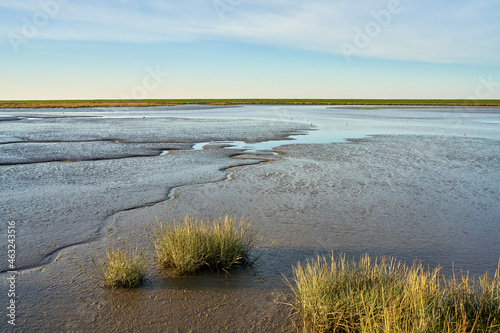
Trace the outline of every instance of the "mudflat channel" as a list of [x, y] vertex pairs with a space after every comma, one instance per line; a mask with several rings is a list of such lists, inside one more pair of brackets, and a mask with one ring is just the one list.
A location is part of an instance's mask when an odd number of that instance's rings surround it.
[[[1, 331], [58, 332], [102, 331], [203, 332], [295, 332], [301, 323], [282, 302], [289, 294], [284, 278], [291, 279], [291, 266], [322, 253], [339, 252], [353, 257], [365, 254], [393, 256], [410, 264], [416, 259], [432, 268], [440, 265], [446, 274], [462, 270], [478, 275], [496, 270], [500, 256], [500, 115], [496, 109], [388, 107], [265, 106], [220, 107], [180, 106], [175, 107], [54, 110], [0, 110], [0, 163], [2, 195], [0, 209], [5, 236], [9, 220], [16, 223], [16, 327], [9, 325], [5, 314], [0, 324]], [[192, 277], [171, 277], [155, 267], [148, 229], [156, 220], [179, 219], [187, 215], [210, 220], [226, 214], [244, 216], [254, 221], [253, 229], [262, 237], [255, 266], [233, 269], [230, 274], [206, 272]], [[102, 257], [109, 246], [135, 243], [150, 255], [146, 282], [136, 290], [104, 290], [96, 286], [82, 270], [92, 273], [91, 258], [97, 254]], [[2, 290], [9, 290], [7, 257], [0, 263]], [[7, 253], [7, 236], [0, 239], [0, 251]], [[7, 293], [1, 293], [0, 301], [7, 306]]]

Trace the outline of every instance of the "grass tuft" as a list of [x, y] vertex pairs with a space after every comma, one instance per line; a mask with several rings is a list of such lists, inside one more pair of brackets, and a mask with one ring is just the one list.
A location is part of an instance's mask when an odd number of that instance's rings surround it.
[[393, 259], [384, 258], [372, 259], [367, 255], [358, 261], [347, 261], [344, 256], [335, 257], [333, 253], [329, 261], [323, 256], [306, 262], [305, 266], [299, 263], [293, 269], [295, 285], [287, 281], [294, 295], [293, 307], [303, 318], [305, 327], [317, 332], [491, 332], [500, 332], [500, 282], [499, 269], [491, 280], [486, 274], [478, 280], [463, 276], [459, 279], [455, 277], [448, 280], [441, 274], [439, 269], [428, 272], [419, 263], [409, 267]]
[[226, 270], [237, 264], [251, 264], [250, 256], [255, 247], [255, 234], [251, 229], [252, 224], [243, 218], [237, 224], [237, 219], [227, 217], [214, 220], [212, 224], [187, 216], [180, 223], [176, 222], [164, 224], [160, 222], [154, 230], [154, 243], [158, 261], [163, 268], [172, 268], [178, 275], [188, 275], [206, 267], [212, 270]]
[[136, 288], [141, 284], [145, 274], [145, 261], [142, 255], [137, 252], [137, 250], [132, 250], [128, 244], [127, 249], [124, 251], [117, 248], [107, 249], [106, 261], [97, 256], [97, 258], [92, 260], [96, 273], [97, 278], [101, 283], [103, 288]]

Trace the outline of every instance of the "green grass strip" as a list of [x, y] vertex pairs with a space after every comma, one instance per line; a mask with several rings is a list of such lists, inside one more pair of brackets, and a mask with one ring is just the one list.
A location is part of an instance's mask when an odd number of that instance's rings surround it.
[[121, 100], [103, 99], [101, 100], [10, 100], [0, 101], [0, 108], [67, 108], [100, 107], [135, 107], [158, 106], [195, 104], [206, 105], [252, 105], [256, 104], [273, 105], [364, 105], [425, 106], [458, 106], [481, 107], [500, 107], [500, 100], [440, 99], [151, 99], [139, 100], [135, 99], [127, 100]]

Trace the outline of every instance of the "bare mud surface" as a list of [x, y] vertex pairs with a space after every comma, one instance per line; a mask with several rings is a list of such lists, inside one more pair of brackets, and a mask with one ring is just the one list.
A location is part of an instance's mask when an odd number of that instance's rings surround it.
[[[16, 185], [4, 193], [12, 193], [10, 198], [26, 197], [27, 207], [20, 216], [12, 217], [22, 205], [2, 212], [2, 218], [18, 220], [20, 259], [28, 264], [48, 260], [47, 265], [17, 273], [17, 316], [15, 329], [2, 320], [0, 330], [8, 332], [137, 332], [296, 332], [301, 321], [292, 314], [283, 297], [290, 297], [284, 278], [290, 279], [292, 265], [321, 253], [340, 252], [353, 256], [365, 254], [394, 256], [409, 263], [418, 260], [431, 267], [442, 266], [445, 274], [451, 274], [453, 261], [457, 270], [464, 269], [475, 275], [495, 271], [500, 255], [500, 140], [460, 136], [402, 134], [370, 136], [338, 143], [288, 145], [274, 148], [276, 155], [223, 149], [217, 144], [198, 151], [175, 150], [159, 157], [156, 145], [144, 147], [155, 151], [155, 156], [69, 163], [53, 162], [2, 166], [2, 193], [7, 180]], [[262, 245], [257, 252], [260, 257], [254, 266], [233, 269], [230, 275], [207, 272], [191, 277], [172, 277], [155, 267], [148, 228], [159, 220], [180, 219], [187, 214], [204, 219], [213, 219], [225, 214], [249, 217], [254, 221], [254, 228], [262, 238]], [[96, 286], [88, 276], [93, 270], [90, 258], [96, 254], [103, 255], [110, 244], [123, 245], [127, 242], [137, 244], [150, 254], [147, 281], [137, 290], [104, 290]], [[266, 121], [257, 121], [258, 127], [270, 137], [272, 133], [292, 133], [303, 128], [304, 124], [289, 123], [276, 132]], [[50, 258], [42, 254], [61, 246], [67, 238], [74, 242], [79, 236], [83, 240], [81, 245], [67, 247]], [[246, 135], [224, 134], [222, 125], [218, 136], [225, 140], [244, 140]], [[59, 220], [39, 224], [35, 216], [55, 218], [63, 213]], [[9, 288], [3, 273], [0, 288]], [[1, 296], [0, 301], [7, 305], [6, 295]], [[29, 251], [20, 251], [29, 244]], [[84, 220], [87, 230], [81, 227]]]
[[[195, 120], [172, 118], [94, 118], [68, 117], [58, 118], [37, 116], [37, 118], [22, 118], [2, 124], [1, 136], [8, 141], [0, 145], [0, 160], [2, 192], [0, 211], [0, 216], [10, 221], [17, 220], [17, 236], [18, 248], [16, 262], [17, 269], [32, 267], [49, 262], [57, 251], [71, 245], [83, 243], [97, 239], [112, 231], [105, 222], [108, 217], [118, 212], [148, 205], [167, 199], [172, 188], [191, 184], [200, 184], [227, 179], [227, 174], [224, 170], [235, 165], [255, 163], [259, 161], [231, 159], [234, 152], [226, 150], [213, 150], [189, 151], [196, 142], [235, 138], [239, 140], [258, 141], [283, 138], [307, 127], [294, 123], [242, 120]], [[0, 271], [7, 271], [7, 261], [0, 262]], [[1, 249], [6, 249], [6, 239], [2, 239]]]

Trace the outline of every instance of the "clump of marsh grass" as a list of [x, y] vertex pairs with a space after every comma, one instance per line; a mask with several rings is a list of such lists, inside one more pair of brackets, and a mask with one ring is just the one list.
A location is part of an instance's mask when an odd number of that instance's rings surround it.
[[145, 274], [145, 261], [141, 253], [138, 253], [137, 249], [132, 250], [128, 244], [126, 250], [120, 250], [117, 246], [107, 250], [106, 257], [107, 261], [98, 256], [91, 259], [95, 269], [95, 275], [101, 283], [102, 287], [107, 288], [136, 288], [141, 284]]
[[251, 253], [255, 248], [255, 234], [251, 229], [252, 224], [243, 218], [237, 224], [237, 219], [228, 217], [216, 219], [212, 224], [187, 216], [179, 222], [175, 221], [164, 224], [159, 221], [157, 227], [153, 229], [153, 239], [159, 264], [164, 268], [172, 268], [178, 275], [188, 275], [206, 267], [212, 270], [226, 270], [237, 264], [251, 264]]
[[463, 332], [500, 332], [500, 278], [498, 269], [492, 280], [486, 274], [477, 281], [468, 277], [445, 279], [438, 269], [427, 271], [419, 263], [409, 267], [393, 259], [384, 258], [372, 259], [367, 255], [358, 261], [347, 261], [344, 256], [335, 257], [332, 253], [330, 260], [320, 255], [314, 260], [307, 261], [305, 265], [299, 263], [293, 269], [295, 285], [287, 281], [294, 295], [293, 307], [303, 318], [305, 327], [317, 332]]

